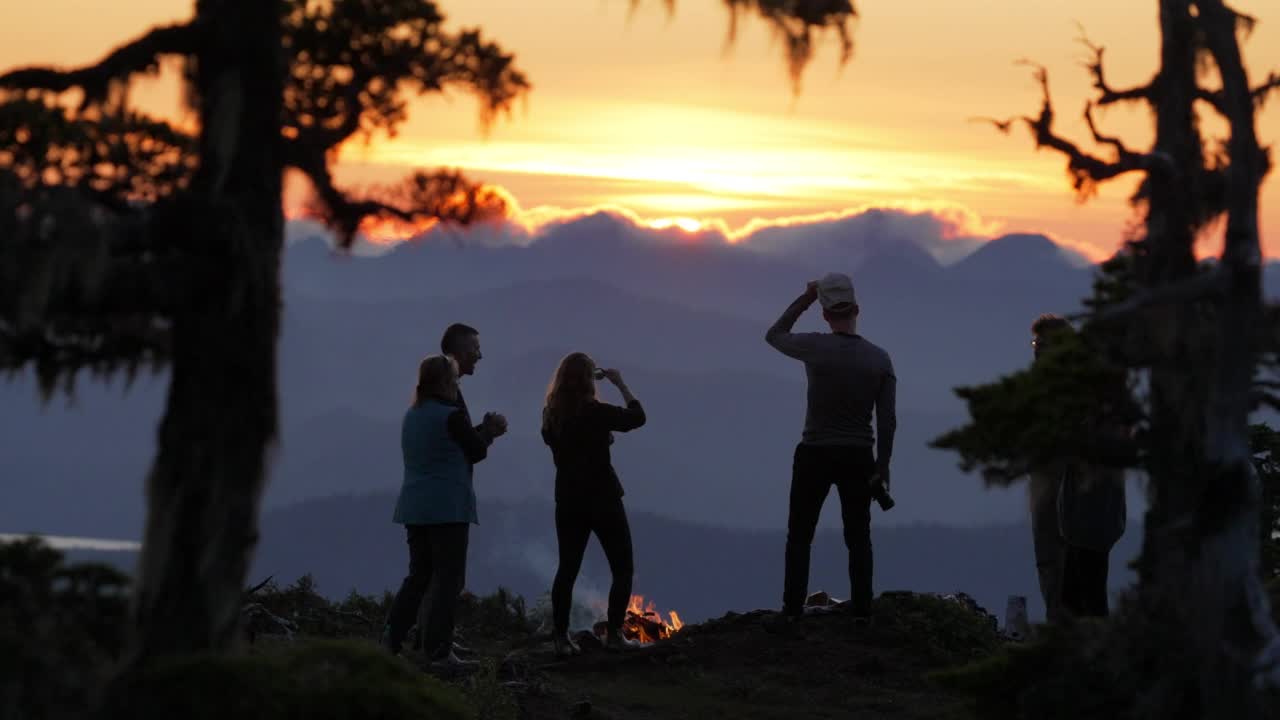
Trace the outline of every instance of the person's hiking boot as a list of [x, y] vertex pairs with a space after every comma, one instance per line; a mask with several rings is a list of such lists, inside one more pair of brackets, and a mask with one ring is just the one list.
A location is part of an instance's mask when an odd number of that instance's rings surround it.
[[629, 651], [638, 649], [642, 647], [642, 643], [626, 638], [620, 629], [609, 629], [606, 634], [605, 643], [606, 650], [617, 651]]
[[567, 633], [558, 633], [553, 638], [554, 655], [559, 658], [565, 658], [581, 654], [581, 649]]

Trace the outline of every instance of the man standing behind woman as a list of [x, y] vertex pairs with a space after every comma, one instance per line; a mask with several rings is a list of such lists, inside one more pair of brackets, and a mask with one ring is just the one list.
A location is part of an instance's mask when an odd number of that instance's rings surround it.
[[[644, 410], [624, 382], [618, 369], [598, 369], [592, 358], [578, 351], [563, 358], [550, 382], [543, 411], [542, 436], [552, 453], [555, 469], [555, 517], [559, 554], [559, 564], [552, 590], [555, 653], [561, 657], [581, 652], [568, 635], [573, 590], [591, 533], [597, 536], [613, 574], [608, 603], [606, 647], [616, 649], [631, 647], [633, 642], [624, 637], [622, 629], [632, 590], [633, 564], [632, 538], [622, 499], [624, 491], [611, 462], [612, 432], [625, 432], [641, 427], [646, 421]], [[625, 408], [601, 402], [596, 397], [596, 380], [608, 379], [621, 392]]]
[[472, 466], [486, 457], [488, 446], [507, 429], [500, 415], [488, 414], [479, 427], [473, 427], [466, 409], [459, 404], [459, 363], [450, 355], [432, 355], [421, 362], [413, 402], [403, 418], [401, 442], [405, 470], [392, 521], [406, 526], [411, 566], [394, 601], [384, 630], [383, 645], [393, 653], [398, 653], [426, 592], [431, 591], [430, 606], [422, 632], [427, 656], [433, 663], [454, 666], [466, 665], [453, 652], [453, 632], [458, 597], [463, 587], [470, 524], [477, 523], [476, 497], [472, 481]]

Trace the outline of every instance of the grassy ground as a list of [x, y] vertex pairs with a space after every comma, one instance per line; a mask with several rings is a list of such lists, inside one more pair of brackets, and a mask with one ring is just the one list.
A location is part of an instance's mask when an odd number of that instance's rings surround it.
[[194, 717], [275, 720], [282, 717], [492, 720], [711, 718], [961, 718], [968, 702], [926, 679], [929, 672], [989, 656], [1001, 645], [990, 619], [954, 600], [893, 592], [876, 599], [874, 624], [866, 628], [842, 612], [818, 612], [783, 625], [772, 611], [734, 614], [685, 628], [670, 639], [631, 652], [612, 653], [584, 644], [585, 655], [560, 661], [520, 598], [501, 592], [482, 598], [464, 594], [459, 611], [459, 641], [473, 648], [481, 670], [460, 677], [426, 677], [432, 671], [419, 653], [393, 658], [376, 646], [391, 597], [352, 595], [337, 603], [324, 598], [307, 576], [283, 588], [271, 582], [246, 593], [242, 614], [246, 642], [241, 652], [176, 657], [138, 670], [101, 703], [101, 682], [111, 675], [125, 641], [128, 579], [107, 568], [62, 565], [60, 554], [36, 543], [0, 543], [0, 591], [14, 601], [0, 604], [0, 686], [0, 719], [43, 720], [89, 717], [98, 705], [106, 718]]
[[[515, 702], [496, 716], [536, 719], [611, 718], [616, 720], [738, 718], [877, 718], [936, 719], [965, 717], [963, 700], [925, 681], [927, 672], [990, 654], [1001, 642], [989, 622], [953, 601], [909, 594], [893, 594], [877, 599], [876, 622], [870, 627], [856, 626], [847, 614], [836, 612], [808, 615], [793, 623], [777, 624], [775, 613], [763, 611], [726, 617], [686, 628], [670, 639], [627, 654], [587, 648], [581, 657], [557, 660], [545, 639], [531, 635], [521, 638], [471, 638], [472, 645], [493, 669], [494, 677], [477, 681], [497, 693], [508, 693]], [[474, 677], [453, 680], [465, 686], [478, 683]]]

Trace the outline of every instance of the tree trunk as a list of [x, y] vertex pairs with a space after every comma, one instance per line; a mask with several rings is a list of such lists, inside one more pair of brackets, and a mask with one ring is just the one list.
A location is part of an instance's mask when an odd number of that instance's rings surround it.
[[244, 583], [258, 535], [258, 512], [268, 453], [277, 431], [276, 348], [280, 312], [279, 263], [282, 240], [280, 121], [283, 61], [280, 53], [279, 3], [262, 0], [199, 0], [196, 21], [202, 25], [202, 45], [195, 59], [194, 80], [201, 123], [201, 169], [192, 183], [189, 235], [173, 240], [185, 244], [197, 259], [203, 283], [194, 305], [182, 309], [173, 319], [172, 377], [165, 414], [159, 430], [159, 451], [147, 481], [148, 511], [135, 600], [133, 664], [170, 654], [225, 649], [235, 640]]
[[[1251, 103], [1247, 102], [1247, 128], [1233, 123], [1231, 158], [1228, 243], [1222, 266], [1230, 272], [1229, 286], [1211, 314], [1189, 303], [1165, 306], [1151, 312], [1152, 333], [1161, 360], [1151, 371], [1151, 426], [1150, 497], [1140, 569], [1141, 595], [1136, 611], [1165, 637], [1159, 692], [1144, 709], [1146, 717], [1248, 720], [1261, 718], [1263, 710], [1250, 665], [1262, 636], [1275, 629], [1256, 625], [1259, 591], [1257, 529], [1259, 493], [1248, 446], [1248, 420], [1254, 360], [1251, 328], [1260, 315], [1257, 221], [1258, 156]], [[1161, 0], [1163, 42], [1157, 111], [1157, 151], [1167, 153], [1180, 171], [1170, 175], [1152, 174], [1147, 256], [1142, 259], [1145, 283], [1152, 287], [1178, 283], [1194, 273], [1194, 236], [1205, 220], [1194, 215], [1205, 174], [1193, 109], [1196, 72], [1196, 32], [1214, 25], [1235, 52], [1235, 67], [1222, 67], [1225, 83], [1234, 72], [1246, 88], [1232, 18], [1211, 16], [1214, 2], [1196, 2], [1199, 19], [1192, 15], [1190, 0]]]

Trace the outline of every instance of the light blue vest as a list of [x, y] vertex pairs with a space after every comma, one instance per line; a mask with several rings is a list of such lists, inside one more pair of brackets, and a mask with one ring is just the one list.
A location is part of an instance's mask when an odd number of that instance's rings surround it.
[[451, 523], [478, 523], [476, 498], [472, 481], [472, 468], [460, 446], [453, 440], [448, 431], [448, 417], [459, 408], [434, 400], [428, 400], [406, 411], [403, 422], [401, 442], [404, 466], [403, 479], [392, 522], [405, 525], [421, 525]]

